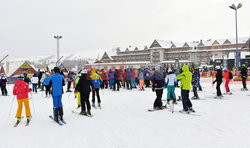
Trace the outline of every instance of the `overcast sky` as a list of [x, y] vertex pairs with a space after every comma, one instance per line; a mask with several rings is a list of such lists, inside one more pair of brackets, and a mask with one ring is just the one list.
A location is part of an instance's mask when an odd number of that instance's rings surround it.
[[68, 53], [75, 53], [80, 52], [87, 57], [97, 58], [98, 52], [101, 56], [103, 51], [116, 47], [125, 47], [130, 45], [137, 46], [150, 46], [154, 39], [170, 40], [177, 42], [190, 41], [204, 39], [213, 39], [230, 38], [235, 37], [235, 24], [234, 11], [228, 7], [233, 3], [238, 4], [240, 1], [244, 6], [238, 11], [238, 17], [239, 37], [243, 37], [250, 36], [250, 0], [156, 0], [1, 0], [0, 11], [0, 57], [4, 54], [9, 54], [13, 56], [47, 55], [56, 54], [56, 40], [52, 37], [55, 35], [62, 35], [61, 44], [61, 52]]

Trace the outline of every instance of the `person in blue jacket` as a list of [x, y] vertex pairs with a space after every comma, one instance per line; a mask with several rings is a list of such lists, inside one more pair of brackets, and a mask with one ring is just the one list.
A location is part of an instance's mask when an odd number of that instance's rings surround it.
[[132, 74], [129, 68], [127, 69], [126, 70], [126, 76], [125, 77], [127, 89], [131, 89], [132, 91], [132, 83], [131, 85]]
[[46, 77], [43, 82], [43, 86], [45, 86], [45, 91], [46, 97], [49, 97], [47, 96], [51, 94], [50, 84], [49, 86], [50, 79], [50, 76], [47, 72], [46, 74]]
[[54, 70], [55, 74], [50, 77], [49, 86], [52, 86], [52, 94], [53, 104], [54, 120], [57, 122], [59, 122], [59, 116], [61, 121], [65, 121], [63, 119], [63, 111], [62, 98], [63, 90], [63, 86], [65, 86], [65, 84], [64, 75], [63, 77], [60, 73], [60, 69], [57, 67], [55, 67]]
[[115, 80], [115, 74], [110, 68], [109, 74], [108, 72], [109, 81], [110, 89], [113, 89], [114, 84]]

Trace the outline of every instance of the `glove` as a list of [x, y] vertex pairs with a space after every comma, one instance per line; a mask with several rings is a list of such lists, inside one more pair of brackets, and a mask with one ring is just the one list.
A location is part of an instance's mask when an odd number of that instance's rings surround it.
[[155, 90], [155, 88], [153, 86], [152, 89], [153, 93]]

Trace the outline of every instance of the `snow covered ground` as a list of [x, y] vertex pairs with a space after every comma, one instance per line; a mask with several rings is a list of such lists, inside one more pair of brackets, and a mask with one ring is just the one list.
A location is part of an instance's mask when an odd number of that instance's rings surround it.
[[[64, 94], [63, 99], [65, 118], [68, 124], [60, 127], [47, 117], [52, 114], [52, 103], [51, 98], [44, 98], [41, 91], [34, 95], [30, 101], [33, 117], [30, 126], [25, 127], [25, 120], [16, 128], [12, 127], [17, 119], [14, 118], [17, 106], [16, 100], [13, 104], [9, 120], [8, 116], [13, 96], [11, 95], [7, 97], [0, 96], [0, 148], [52, 148], [56, 147], [63, 148], [141, 148], [153, 148], [157, 147], [168, 148], [242, 148], [250, 148], [250, 143], [249, 139], [250, 135], [250, 99], [249, 92], [244, 92], [240, 91], [241, 85], [237, 84], [230, 85], [234, 94], [230, 96], [226, 96], [221, 100], [212, 98], [215, 96], [215, 87], [208, 83], [202, 83], [204, 91], [198, 93], [202, 100], [192, 100], [194, 108], [200, 116], [187, 115], [177, 112], [182, 109], [182, 105], [179, 101], [175, 108], [175, 112], [171, 113], [168, 109], [155, 112], [148, 112], [147, 109], [152, 107], [153, 102], [155, 98], [155, 94], [149, 89], [143, 92], [136, 90], [128, 90], [122, 89], [118, 92], [114, 92], [110, 90], [100, 90], [103, 109], [92, 109], [93, 118], [73, 114], [72, 110], [76, 108], [76, 99], [68, 93]], [[166, 97], [166, 90], [164, 90], [163, 99]], [[178, 97], [180, 91], [178, 88], [176, 91]], [[9, 91], [11, 91], [13, 86], [9, 86]]]

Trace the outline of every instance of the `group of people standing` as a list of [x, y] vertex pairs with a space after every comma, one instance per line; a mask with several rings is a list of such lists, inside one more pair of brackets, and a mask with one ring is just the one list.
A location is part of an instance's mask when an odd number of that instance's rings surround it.
[[[200, 76], [199, 67], [195, 67], [191, 70], [188, 65], [184, 65], [179, 73], [170, 68], [164, 70], [157, 66], [151, 70], [147, 69], [131, 69], [119, 70], [117, 69], [113, 71], [111, 69], [107, 72], [101, 70], [89, 69], [91, 70], [84, 69], [80, 71], [76, 77], [71, 75], [68, 82], [67, 92], [71, 92], [70, 88], [73, 82], [75, 90], [75, 94], [78, 99], [78, 104], [81, 109], [80, 115], [92, 116], [91, 111], [91, 105], [89, 99], [91, 91], [92, 93], [92, 107], [96, 107], [96, 96], [97, 98], [97, 107], [101, 108], [100, 89], [108, 88], [119, 91], [119, 88], [123, 87], [130, 90], [139, 86], [139, 90], [144, 90], [144, 86], [149, 87], [152, 85], [152, 91], [156, 93], [156, 98], [152, 107], [156, 110], [163, 109], [162, 98], [164, 88], [167, 88], [167, 94], [166, 98], [169, 105], [171, 98], [176, 105], [176, 98], [175, 87], [180, 87], [181, 90], [181, 97], [183, 108], [182, 112], [188, 113], [191, 112], [195, 112], [189, 96], [191, 88], [191, 85], [194, 95], [191, 99], [199, 99], [197, 90], [202, 90], [200, 83]], [[42, 85], [39, 87], [45, 86], [46, 90], [46, 96], [52, 93], [53, 103], [53, 117], [56, 122], [63, 121], [63, 108], [62, 101], [63, 87], [65, 84], [65, 78], [59, 68], [56, 66], [53, 70], [53, 74], [43, 73], [41, 79], [39, 79], [40, 71], [37, 73], [29, 80], [26, 74], [18, 76], [18, 79], [14, 85], [13, 94], [16, 95], [18, 102], [18, 107], [16, 116], [18, 123], [21, 119], [22, 105], [25, 105], [27, 121], [29, 121], [31, 117], [28, 95], [31, 91], [37, 92], [36, 88], [41, 81]], [[216, 79], [212, 83], [216, 83], [217, 97], [221, 98], [222, 94], [220, 88], [224, 77], [225, 83], [226, 94], [231, 94], [229, 87], [229, 82], [233, 79], [233, 75], [229, 70], [225, 70], [223, 75], [222, 69], [217, 69]], [[246, 80], [248, 75], [246, 65], [243, 64], [241, 70], [241, 74], [243, 86], [243, 90], [247, 90], [246, 85]], [[2, 88], [4, 83], [6, 88], [6, 79], [2, 74], [0, 81], [2, 92], [6, 92]], [[31, 81], [33, 89], [28, 88]], [[180, 86], [179, 86], [178, 82], [180, 82]]]

